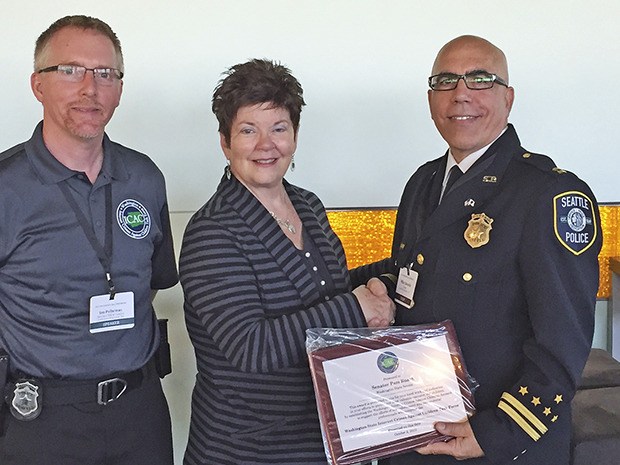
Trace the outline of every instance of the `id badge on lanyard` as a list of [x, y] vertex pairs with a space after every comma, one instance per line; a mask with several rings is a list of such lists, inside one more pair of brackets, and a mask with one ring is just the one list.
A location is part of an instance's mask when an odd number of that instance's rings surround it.
[[396, 287], [396, 291], [394, 299], [397, 303], [410, 310], [414, 305], [414, 295], [418, 277], [418, 273], [410, 267], [402, 267], [400, 269]]
[[134, 292], [115, 293], [114, 298], [110, 298], [110, 294], [99, 295], [91, 297], [90, 302], [90, 308], [89, 329], [91, 333], [96, 333], [117, 330], [133, 328], [135, 323], [134, 312]]
[[101, 246], [84, 214], [77, 204], [70, 191], [68, 186], [66, 182], [58, 184], [69, 205], [73, 210], [80, 226], [94, 251], [95, 251], [104, 271], [105, 277], [109, 290], [108, 294], [92, 296], [90, 300], [89, 313], [89, 332], [94, 333], [133, 328], [135, 323], [134, 298], [133, 292], [123, 292], [117, 293], [111, 274], [111, 265], [113, 246], [112, 217], [112, 197], [110, 184], [105, 186], [106, 223], [105, 245]]

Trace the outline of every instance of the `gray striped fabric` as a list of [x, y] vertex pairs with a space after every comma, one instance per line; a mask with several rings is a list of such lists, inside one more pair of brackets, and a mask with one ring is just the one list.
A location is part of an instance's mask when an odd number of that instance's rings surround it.
[[307, 231], [318, 248], [335, 284], [335, 295], [325, 295], [315, 284], [302, 257], [266, 210], [244, 186], [233, 177], [229, 180], [223, 178], [215, 194], [191, 219], [185, 232], [180, 261], [180, 275], [185, 297], [186, 325], [196, 353], [198, 373], [192, 399], [192, 415], [185, 464], [326, 464], [305, 348], [305, 329], [315, 327], [363, 327], [365, 323], [360, 307], [352, 293], [342, 245], [330, 227], [322, 204], [315, 195], [285, 182], [285, 187]]

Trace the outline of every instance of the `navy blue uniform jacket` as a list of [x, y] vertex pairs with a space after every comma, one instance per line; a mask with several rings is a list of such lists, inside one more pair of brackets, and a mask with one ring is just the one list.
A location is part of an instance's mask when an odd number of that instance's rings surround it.
[[[591, 346], [598, 279], [598, 255], [601, 245], [601, 234], [596, 201], [588, 186], [574, 175], [558, 168], [548, 157], [527, 152], [521, 146], [513, 126], [509, 128], [456, 183], [435, 209], [448, 154], [420, 167], [406, 185], [398, 211], [391, 258], [355, 270], [352, 274], [354, 285], [382, 273], [398, 274], [398, 268], [410, 266], [419, 273], [412, 310], [398, 305], [397, 325], [412, 325], [451, 319], [454, 323], [469, 373], [480, 385], [475, 392], [476, 412], [470, 419], [476, 437], [485, 454], [484, 458], [465, 461], [469, 464], [525, 464], [566, 465], [569, 461], [571, 426], [570, 405]], [[414, 452], [392, 458], [390, 464], [462, 464], [449, 456], [422, 456]], [[491, 229], [477, 237], [481, 217]]]

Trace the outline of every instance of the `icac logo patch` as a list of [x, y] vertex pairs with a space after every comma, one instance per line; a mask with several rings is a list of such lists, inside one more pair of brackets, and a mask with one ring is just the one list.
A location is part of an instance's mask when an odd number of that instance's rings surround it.
[[595, 213], [591, 199], [580, 191], [568, 191], [555, 196], [553, 200], [554, 204], [554, 225], [555, 233], [560, 243], [574, 254], [579, 255], [587, 250], [595, 241], [597, 234], [597, 227]]
[[138, 201], [131, 199], [126, 199], [120, 203], [117, 209], [116, 214], [117, 221], [122, 231], [130, 237], [134, 239], [141, 239], [147, 236], [151, 227], [151, 219], [148, 210]]

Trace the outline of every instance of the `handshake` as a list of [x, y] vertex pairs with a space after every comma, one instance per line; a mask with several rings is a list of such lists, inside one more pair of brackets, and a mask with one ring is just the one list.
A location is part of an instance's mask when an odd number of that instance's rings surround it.
[[368, 327], [372, 328], [379, 327], [387, 327], [394, 323], [396, 306], [394, 302], [388, 295], [387, 289], [384, 283], [377, 278], [371, 278], [365, 286], [361, 285], [352, 291], [360, 305]]

